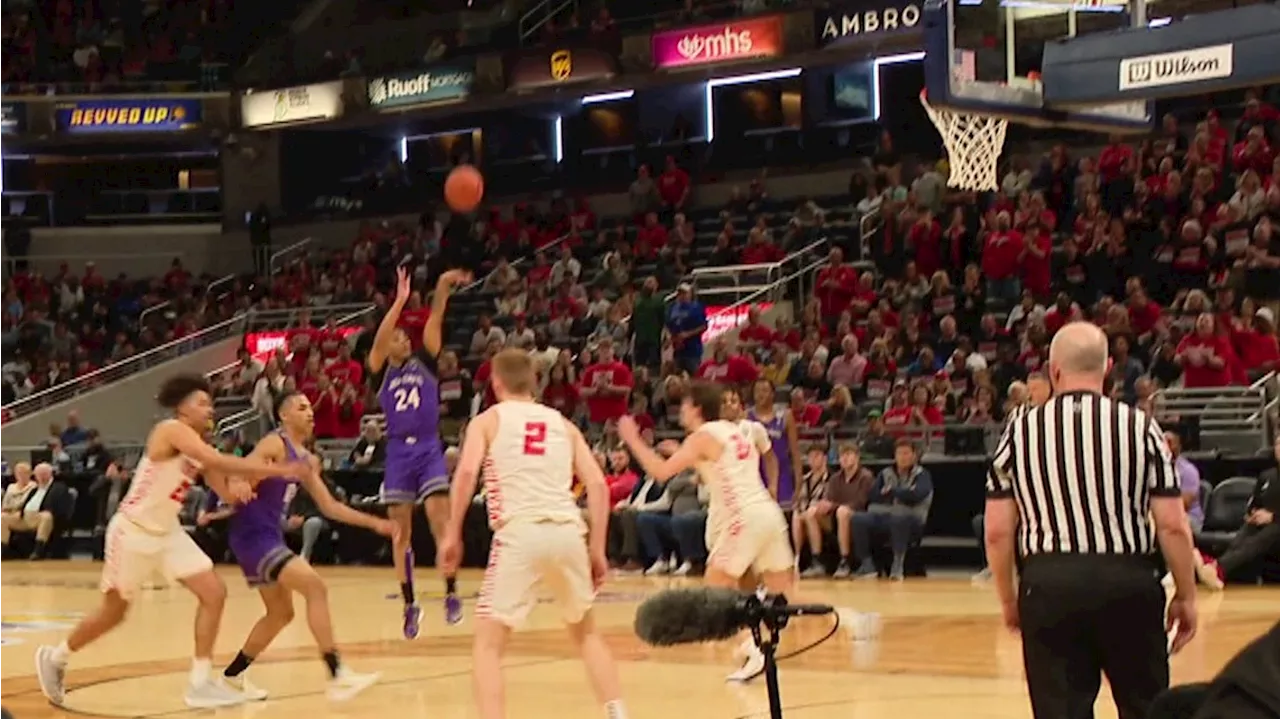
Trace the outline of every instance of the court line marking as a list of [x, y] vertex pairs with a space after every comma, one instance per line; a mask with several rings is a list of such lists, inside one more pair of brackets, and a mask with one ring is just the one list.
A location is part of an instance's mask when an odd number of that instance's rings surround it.
[[[189, 714], [206, 714], [210, 709], [185, 707], [181, 709], [135, 714], [111, 714], [81, 710], [66, 706], [59, 706], [49, 703], [50, 708], [78, 716], [108, 719], [156, 719], [160, 717], [176, 717]], [[431, 682], [442, 679], [469, 676], [473, 670], [469, 667], [465, 670], [437, 674], [419, 675], [392, 680], [380, 681], [371, 688], [406, 684], [412, 682]], [[247, 702], [220, 708], [227, 709], [261, 707], [265, 710], [272, 702], [285, 701], [321, 695], [325, 693], [324, 689], [272, 695], [262, 702]], [[125, 681], [129, 681], [155, 675], [135, 675], [92, 681], [79, 686], [67, 693], [68, 697], [84, 689]], [[563, 658], [542, 658], [503, 666], [504, 671], [569, 661]], [[302, 659], [291, 658], [264, 662], [262, 664], [282, 664], [306, 661]], [[37, 688], [10, 696], [18, 696], [41, 691]], [[397, 658], [387, 654], [386, 658]]]

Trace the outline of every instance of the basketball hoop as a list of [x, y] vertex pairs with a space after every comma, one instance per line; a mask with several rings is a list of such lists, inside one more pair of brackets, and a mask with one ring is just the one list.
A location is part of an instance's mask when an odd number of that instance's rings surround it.
[[921, 103], [942, 137], [950, 166], [948, 185], [966, 190], [983, 191], [994, 191], [998, 189], [997, 163], [1003, 147], [1008, 124], [1007, 120], [996, 116], [962, 113], [954, 110], [932, 107], [927, 100], [926, 91], [922, 90], [920, 96]]

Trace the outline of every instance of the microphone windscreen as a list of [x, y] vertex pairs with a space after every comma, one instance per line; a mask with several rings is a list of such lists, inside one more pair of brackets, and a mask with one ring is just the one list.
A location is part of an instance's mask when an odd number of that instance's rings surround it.
[[667, 646], [730, 639], [745, 626], [743, 606], [747, 596], [738, 591], [720, 588], [680, 588], [662, 591], [644, 600], [637, 609], [634, 626], [636, 634], [645, 643], [656, 646]]

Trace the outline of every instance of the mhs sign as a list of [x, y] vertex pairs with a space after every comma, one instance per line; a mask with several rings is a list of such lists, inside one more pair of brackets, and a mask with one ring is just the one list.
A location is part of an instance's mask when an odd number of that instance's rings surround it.
[[869, 36], [908, 31], [919, 29], [922, 17], [921, 6], [915, 2], [871, 7], [843, 7], [815, 14], [815, 34], [819, 39], [819, 44], [823, 46], [855, 41]]

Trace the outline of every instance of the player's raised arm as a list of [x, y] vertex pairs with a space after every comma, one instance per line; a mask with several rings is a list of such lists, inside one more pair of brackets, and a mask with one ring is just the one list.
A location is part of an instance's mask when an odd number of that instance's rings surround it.
[[595, 459], [579, 429], [566, 419], [564, 425], [572, 438], [574, 473], [583, 485], [587, 499], [588, 521], [589, 528], [588, 547], [593, 556], [604, 557], [606, 553], [607, 533], [610, 510], [609, 501], [609, 490], [602, 469]]
[[310, 470], [305, 464], [299, 463], [272, 464], [259, 457], [252, 456], [243, 458], [221, 453], [206, 443], [199, 433], [182, 422], [175, 420], [168, 420], [157, 426], [161, 441], [170, 446], [180, 453], [195, 460], [205, 467], [230, 474], [243, 476], [250, 481], [270, 476], [301, 477]]
[[715, 440], [704, 433], [696, 432], [688, 437], [671, 457], [664, 459], [643, 439], [638, 426], [630, 416], [624, 416], [618, 420], [618, 433], [646, 474], [659, 483], [664, 483], [681, 472], [695, 468], [698, 462], [717, 459], [719, 448], [715, 446]]
[[471, 279], [471, 273], [464, 270], [451, 270], [442, 274], [437, 282], [431, 301], [430, 313], [424, 326], [422, 340], [425, 351], [433, 357], [438, 356], [442, 348], [443, 342], [443, 325], [449, 297], [456, 288]]
[[397, 267], [397, 289], [395, 298], [389, 307], [377, 330], [367, 358], [367, 365], [371, 372], [377, 373], [381, 371], [385, 363], [391, 342], [402, 311], [409, 298], [411, 290], [410, 277], [405, 267]]

